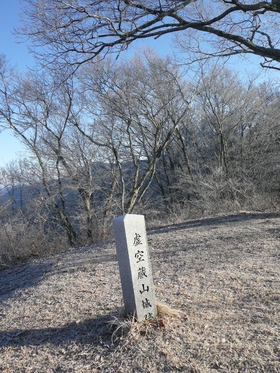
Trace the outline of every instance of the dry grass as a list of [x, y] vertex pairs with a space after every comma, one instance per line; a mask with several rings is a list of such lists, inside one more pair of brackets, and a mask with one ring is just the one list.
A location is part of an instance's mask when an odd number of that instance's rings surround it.
[[148, 234], [157, 298], [159, 302], [159, 318], [152, 323], [139, 323], [122, 318], [122, 296], [114, 245], [112, 241], [104, 244], [29, 262], [22, 266], [0, 271], [0, 371], [5, 373], [92, 372], [124, 373], [137, 372], [190, 372], [194, 373], [227, 372], [280, 372], [280, 220], [278, 215], [252, 214], [205, 219], [155, 229]]

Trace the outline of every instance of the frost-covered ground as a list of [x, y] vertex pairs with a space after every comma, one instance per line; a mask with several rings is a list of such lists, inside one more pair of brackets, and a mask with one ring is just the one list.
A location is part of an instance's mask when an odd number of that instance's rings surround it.
[[101, 245], [78, 249], [46, 258], [37, 259], [16, 267], [0, 271], [0, 372], [10, 373], [85, 372], [130, 372], [190, 372], [194, 373], [225, 372], [280, 372], [280, 214], [240, 214], [185, 222], [180, 224], [154, 228], [148, 235], [157, 301], [180, 313], [167, 313], [154, 324], [140, 324], [122, 319], [122, 296], [114, 242], [109, 240]]

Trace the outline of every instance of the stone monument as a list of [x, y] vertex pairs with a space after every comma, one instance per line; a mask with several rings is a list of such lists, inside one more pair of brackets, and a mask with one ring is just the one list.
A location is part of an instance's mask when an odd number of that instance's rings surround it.
[[145, 220], [143, 215], [127, 214], [113, 219], [113, 226], [116, 244], [117, 255], [123, 294], [125, 310], [126, 314], [134, 316], [139, 321], [143, 321], [157, 317], [157, 312], [152, 274], [146, 234]]

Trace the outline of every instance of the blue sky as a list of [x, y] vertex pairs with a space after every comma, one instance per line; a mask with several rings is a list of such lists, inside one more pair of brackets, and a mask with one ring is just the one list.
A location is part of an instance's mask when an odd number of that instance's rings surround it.
[[27, 45], [17, 42], [17, 38], [13, 33], [13, 28], [20, 25], [19, 15], [20, 11], [20, 0], [0, 0], [0, 28], [1, 32], [0, 43], [0, 53], [5, 54], [12, 64], [17, 66], [21, 70], [25, 70], [27, 66], [32, 66], [33, 62], [32, 55], [28, 53]]
[[[22, 71], [26, 70], [27, 66], [32, 66], [33, 62], [32, 56], [28, 53], [28, 49], [26, 45], [17, 43], [15, 35], [12, 32], [14, 27], [19, 26], [19, 22], [20, 0], [0, 0], [0, 53], [5, 55], [12, 65], [16, 65], [17, 68]], [[9, 131], [0, 132], [0, 167], [9, 162], [17, 157], [18, 152], [22, 152], [24, 151], [19, 141], [14, 137], [13, 137]]]

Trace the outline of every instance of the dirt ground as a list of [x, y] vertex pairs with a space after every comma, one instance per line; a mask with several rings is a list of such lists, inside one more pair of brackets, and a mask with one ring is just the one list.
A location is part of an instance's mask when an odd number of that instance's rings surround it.
[[134, 372], [188, 372], [193, 373], [228, 372], [280, 372], [280, 214], [246, 213], [235, 215], [208, 218], [155, 228], [148, 231], [148, 237], [157, 301], [181, 313], [167, 313], [154, 323], [139, 323], [122, 319], [122, 295], [114, 244], [113, 240], [94, 246], [77, 249], [53, 256], [29, 261], [19, 266], [0, 270], [0, 372], [10, 373], [87, 372], [129, 373]]

